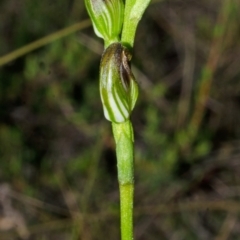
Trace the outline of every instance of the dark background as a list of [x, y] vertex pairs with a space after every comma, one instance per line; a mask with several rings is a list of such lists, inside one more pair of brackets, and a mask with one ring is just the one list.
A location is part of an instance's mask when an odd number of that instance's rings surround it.
[[[22, 239], [35, 240], [85, 240], [120, 239], [119, 226], [119, 198], [116, 167], [115, 146], [110, 123], [104, 119], [98, 88], [98, 77], [100, 56], [103, 49], [102, 40], [96, 37], [90, 24], [80, 30], [66, 36], [44, 44], [33, 50], [29, 50], [29, 44], [33, 42], [88, 18], [83, 0], [0, 0], [0, 240]], [[139, 25], [136, 36], [132, 64], [133, 70], [140, 87], [140, 95], [132, 115], [135, 134], [135, 237], [139, 240], [151, 239], [182, 240], [240, 240], [239, 202], [240, 188], [240, 6], [239, 0], [156, 0], [151, 3]], [[28, 50], [18, 57], [14, 51], [25, 46]], [[12, 59], [2, 63], [3, 57], [13, 52]]]

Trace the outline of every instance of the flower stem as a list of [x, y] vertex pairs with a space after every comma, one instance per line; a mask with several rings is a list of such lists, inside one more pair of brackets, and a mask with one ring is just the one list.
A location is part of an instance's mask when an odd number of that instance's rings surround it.
[[121, 240], [133, 240], [133, 203], [134, 181], [134, 166], [133, 161], [134, 163], [133, 142], [133, 131], [131, 122], [128, 119], [126, 122], [120, 123], [112, 123], [113, 131], [114, 136], [116, 144], [117, 163], [118, 171], [118, 178], [120, 190], [120, 195], [121, 217]]
[[120, 198], [121, 204], [120, 202], [121, 210], [121, 239], [124, 240], [133, 240], [133, 199], [134, 185], [132, 184], [120, 184]]

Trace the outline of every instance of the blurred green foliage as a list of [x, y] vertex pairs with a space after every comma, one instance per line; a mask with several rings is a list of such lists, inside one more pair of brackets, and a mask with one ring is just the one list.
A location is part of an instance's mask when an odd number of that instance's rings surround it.
[[[239, 68], [240, 42], [239, 13], [240, 5], [238, 1], [228, 0], [200, 1], [163, 0], [153, 2], [144, 16], [138, 28], [133, 57], [136, 78], [140, 86], [140, 96], [132, 116], [135, 134], [136, 207], [135, 214], [135, 239], [164, 239], [168, 240], [191, 239], [239, 239], [238, 218], [239, 183], [240, 93]], [[6, 232], [0, 223], [0, 239], [69, 239], [118, 239], [119, 231], [118, 186], [117, 182], [115, 148], [110, 126], [103, 116], [98, 87], [99, 64], [100, 58], [95, 49], [102, 48], [93, 33], [92, 28], [88, 28], [70, 35], [20, 57], [0, 67], [0, 194], [1, 218], [8, 216], [4, 206], [10, 203], [11, 213], [17, 213], [22, 217], [18, 228], [11, 227]], [[33, 41], [87, 18], [87, 14], [82, 1], [31, 1], [1, 0], [0, 5], [0, 57]], [[12, 192], [3, 197], [5, 182]], [[216, 208], [213, 207], [212, 201], [216, 201]]]

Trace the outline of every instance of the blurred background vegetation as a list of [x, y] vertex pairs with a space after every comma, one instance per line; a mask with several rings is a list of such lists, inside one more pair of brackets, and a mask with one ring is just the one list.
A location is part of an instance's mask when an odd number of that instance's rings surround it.
[[[98, 76], [100, 57], [103, 47], [102, 41], [94, 35], [82, 0], [0, 0], [0, 240], [22, 239], [33, 240], [86, 240], [119, 239], [119, 197], [116, 170], [115, 147], [110, 124], [103, 116], [98, 87]], [[240, 2], [236, 0], [153, 0], [138, 27], [133, 57], [133, 71], [140, 86], [140, 96], [132, 116], [135, 133], [135, 177], [136, 181], [135, 204], [135, 235], [138, 240], [152, 239], [181, 240], [213, 240], [240, 239], [239, 203], [240, 189], [240, 25]], [[74, 24], [74, 29], [68, 30]]]

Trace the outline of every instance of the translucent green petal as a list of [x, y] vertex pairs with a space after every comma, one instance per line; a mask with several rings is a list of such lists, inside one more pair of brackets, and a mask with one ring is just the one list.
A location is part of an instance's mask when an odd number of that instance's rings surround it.
[[138, 86], [133, 75], [131, 71], [126, 53], [127, 49], [117, 42], [112, 44], [104, 51], [101, 62], [100, 69], [100, 93], [105, 117], [110, 121], [118, 123], [126, 121], [130, 116], [132, 110], [136, 102], [138, 94]]

